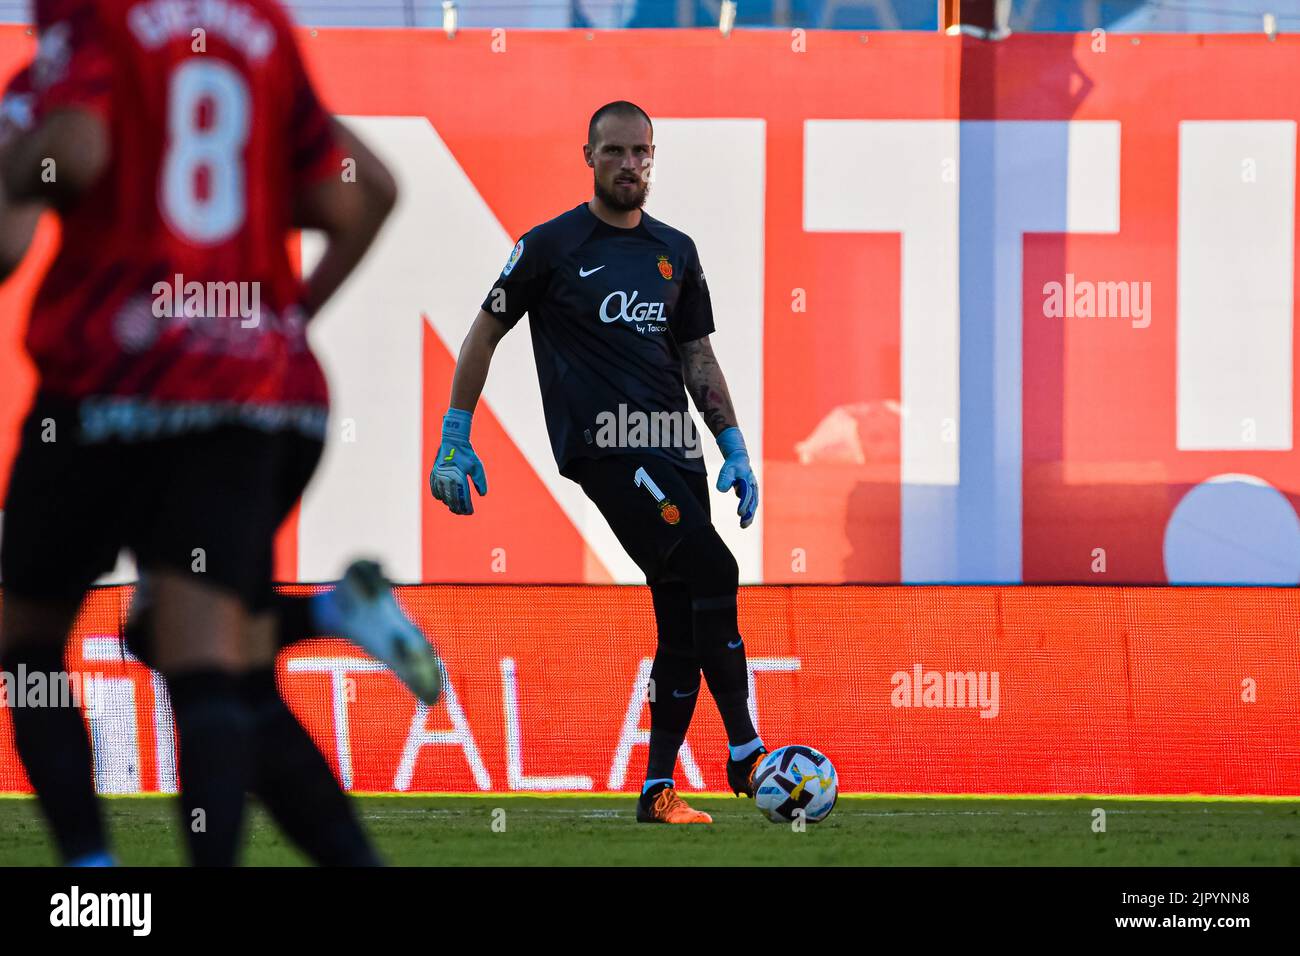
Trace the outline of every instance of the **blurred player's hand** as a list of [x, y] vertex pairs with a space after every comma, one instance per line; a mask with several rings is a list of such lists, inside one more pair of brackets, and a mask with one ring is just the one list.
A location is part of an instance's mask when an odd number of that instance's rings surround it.
[[737, 511], [742, 529], [751, 526], [758, 504], [758, 486], [741, 432], [734, 426], [718, 434], [717, 441], [725, 459], [718, 477], [717, 490], [724, 492], [734, 487], [740, 500]]
[[487, 494], [487, 485], [483, 465], [471, 446], [469, 438], [473, 413], [450, 407], [444, 418], [441, 440], [434, 467], [429, 478], [431, 492], [435, 498], [445, 503], [454, 514], [468, 515], [474, 513], [469, 484], [471, 479], [480, 497]]

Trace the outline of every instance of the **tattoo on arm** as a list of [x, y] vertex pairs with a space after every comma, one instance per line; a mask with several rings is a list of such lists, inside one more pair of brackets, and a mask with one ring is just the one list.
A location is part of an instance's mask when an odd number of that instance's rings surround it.
[[716, 436], [729, 427], [735, 426], [737, 421], [725, 378], [707, 336], [682, 345], [683, 377], [688, 391], [711, 433]]

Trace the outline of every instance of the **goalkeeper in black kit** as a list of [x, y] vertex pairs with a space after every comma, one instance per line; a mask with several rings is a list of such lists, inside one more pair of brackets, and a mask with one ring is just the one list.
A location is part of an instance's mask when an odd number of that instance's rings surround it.
[[[720, 491], [736, 490], [741, 528], [751, 525], [759, 502], [757, 484], [722, 372], [709, 342], [714, 326], [710, 298], [695, 246], [690, 237], [643, 213], [654, 152], [652, 123], [642, 109], [621, 100], [602, 107], [591, 118], [584, 155], [594, 177], [594, 198], [529, 231], [519, 240], [461, 347], [430, 485], [433, 494], [457, 514], [473, 514], [470, 483], [480, 496], [487, 493], [485, 470], [469, 442], [472, 419], [497, 343], [527, 312], [550, 440], [561, 474], [579, 483], [648, 580], [657, 624], [657, 648], [652, 669], [651, 722], [648, 768], [637, 811], [637, 821], [681, 824], [713, 822], [708, 814], [689, 808], [674, 786], [675, 763], [694, 711], [702, 674], [719, 708], [729, 740], [727, 779], [734, 792], [753, 797], [753, 771], [766, 751], [749, 715], [746, 653], [737, 622], [738, 564], [711, 523], [707, 476], [688, 413], [687, 390], [726, 458], [715, 487]], [[623, 447], [609, 439], [608, 421], [638, 414], [655, 423], [678, 423], [679, 428], [661, 428], [652, 447]]]

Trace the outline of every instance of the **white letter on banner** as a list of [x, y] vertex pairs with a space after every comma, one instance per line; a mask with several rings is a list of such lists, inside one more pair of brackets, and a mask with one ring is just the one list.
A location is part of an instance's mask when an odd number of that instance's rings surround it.
[[[902, 577], [905, 582], [1017, 582], [1021, 581], [1022, 262], [1025, 232], [1118, 232], [1120, 131], [1118, 122], [812, 120], [805, 122], [804, 226], [807, 231], [898, 232], [902, 237]], [[945, 160], [958, 155], [956, 184], [944, 183]], [[958, 423], [958, 442], [943, 441], [948, 422]]]
[[[1292, 121], [1184, 121], [1179, 124], [1177, 351], [1177, 446], [1179, 450], [1290, 450], [1292, 446], [1292, 347], [1296, 122]], [[1254, 181], [1244, 181], [1239, 168], [1244, 157], [1254, 161]]]
[[417, 760], [423, 747], [453, 745], [461, 748], [479, 791], [489, 791], [492, 786], [489, 774], [480, 754], [452, 681], [444, 668], [442, 675], [442, 700], [452, 724], [452, 730], [431, 730], [426, 727], [430, 710], [422, 701], [418, 703], [393, 783], [393, 789], [397, 791], [409, 791]]
[[557, 791], [570, 790], [592, 790], [594, 781], [588, 776], [525, 776], [523, 770], [522, 745], [522, 732], [518, 704], [518, 693], [515, 660], [507, 657], [500, 660], [505, 721], [505, 726], [508, 785], [511, 790]]
[[[89, 725], [94, 764], [94, 777], [97, 793], [137, 793], [141, 791], [139, 734], [134, 682], [127, 678], [86, 675], [85, 710]], [[120, 641], [103, 635], [83, 638], [82, 655], [86, 662], [120, 662], [122, 653]]]
[[388, 671], [387, 666], [377, 660], [352, 657], [312, 657], [290, 658], [286, 669], [291, 673], [328, 673], [331, 678], [331, 693], [336, 757], [341, 785], [344, 790], [351, 790], [353, 781], [350, 732], [348, 713], [347, 674], [352, 673], [383, 673]]
[[[454, 356], [474, 315], [462, 303], [479, 301], [514, 244], [436, 131], [423, 116], [348, 118], [394, 172], [402, 192], [398, 206], [362, 269], [311, 326], [311, 338], [330, 374], [335, 418], [356, 420], [355, 442], [345, 445], [331, 437], [319, 473], [305, 494], [299, 528], [299, 580], [328, 580], [359, 550], [379, 556], [399, 582], [421, 580], [420, 508], [423, 489], [422, 426], [421, 314]], [[720, 334], [716, 347], [725, 364], [754, 465], [762, 481], [762, 346], [761, 321], [763, 286], [764, 122], [751, 119], [659, 119], [655, 128], [660, 144], [675, 143], [674, 160], [658, 169], [650, 208], [695, 238], [713, 291], [720, 331], [740, 329], [744, 334]], [[530, 337], [518, 330], [499, 346], [483, 400], [614, 580], [631, 584], [644, 578], [579, 487], [556, 472], [538, 397]], [[725, 523], [719, 527], [740, 562], [742, 581], [761, 581], [761, 511], [755, 526], [742, 533]], [[720, 187], [706, 165], [722, 143], [740, 171]], [[304, 268], [317, 261], [324, 245], [315, 235], [303, 237]], [[711, 442], [705, 442], [705, 462], [715, 469], [720, 462]]]

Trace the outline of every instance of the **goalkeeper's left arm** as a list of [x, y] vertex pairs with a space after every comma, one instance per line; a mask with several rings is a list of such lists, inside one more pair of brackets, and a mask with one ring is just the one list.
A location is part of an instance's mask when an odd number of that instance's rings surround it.
[[703, 337], [681, 344], [683, 379], [696, 407], [715, 437], [725, 459], [716, 486], [720, 492], [734, 488], [740, 500], [737, 511], [742, 529], [749, 527], [754, 518], [758, 503], [758, 485], [737, 420], [727, 384], [708, 337]]

